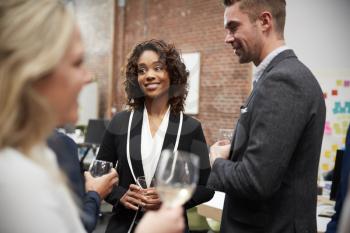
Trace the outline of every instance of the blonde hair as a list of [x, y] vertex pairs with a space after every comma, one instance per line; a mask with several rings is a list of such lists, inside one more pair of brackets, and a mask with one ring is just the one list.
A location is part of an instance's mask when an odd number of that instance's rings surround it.
[[10, 147], [15, 148], [25, 153], [29, 152], [33, 146], [45, 140], [55, 126], [55, 117], [46, 99], [39, 95], [36, 91], [34, 87], [38, 80], [45, 78], [51, 73], [61, 60], [68, 47], [75, 25], [73, 17], [60, 0], [7, 0], [5, 1], [0, 1], [0, 150], [6, 147]]

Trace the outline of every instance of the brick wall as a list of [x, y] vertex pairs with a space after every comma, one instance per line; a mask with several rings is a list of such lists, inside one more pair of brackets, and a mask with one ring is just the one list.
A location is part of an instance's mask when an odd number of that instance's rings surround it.
[[[203, 126], [208, 143], [213, 143], [217, 138], [219, 128], [233, 128], [236, 120], [239, 114], [239, 109], [249, 93], [251, 86], [251, 65], [240, 65], [230, 46], [224, 43], [225, 32], [223, 28], [223, 15], [224, 9], [219, 0], [127, 0], [124, 8], [119, 7], [116, 11], [116, 19], [118, 19], [118, 15], [124, 15], [124, 25], [116, 24], [117, 39], [122, 37], [123, 46], [122, 51], [114, 51], [119, 56], [122, 52], [123, 61], [119, 61], [121, 65], [125, 64], [125, 60], [126, 56], [131, 50], [135, 44], [146, 39], [157, 38], [170, 42], [175, 43], [176, 47], [184, 53], [189, 52], [200, 52], [201, 58], [199, 114], [195, 116], [201, 121]], [[116, 83], [118, 85], [113, 105], [120, 111], [124, 102], [124, 94], [121, 82], [120, 70], [118, 67], [115, 75]], [[119, 27], [124, 27], [122, 32]], [[124, 32], [124, 36], [119, 35]]]

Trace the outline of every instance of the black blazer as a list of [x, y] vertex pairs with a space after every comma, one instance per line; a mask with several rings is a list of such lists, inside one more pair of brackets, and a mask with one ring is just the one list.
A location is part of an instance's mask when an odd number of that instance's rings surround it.
[[[113, 189], [112, 193], [105, 200], [114, 206], [113, 210], [114, 214], [111, 218], [107, 228], [106, 232], [120, 233], [127, 232], [134, 216], [135, 212], [129, 209], [126, 209], [123, 205], [119, 203], [120, 198], [125, 194], [131, 184], [135, 183], [127, 161], [126, 150], [127, 134], [130, 111], [124, 111], [115, 115], [109, 125], [105, 133], [97, 158], [98, 159], [110, 161], [114, 163], [118, 162], [117, 171], [119, 175], [119, 185]], [[196, 154], [200, 157], [200, 175], [197, 188], [192, 198], [185, 204], [185, 208], [190, 208], [204, 202], [209, 201], [212, 197], [215, 191], [205, 188], [210, 171], [208, 149], [200, 122], [188, 116], [184, 115], [182, 129], [178, 149]], [[144, 175], [141, 156], [141, 136], [143, 113], [143, 108], [135, 111], [133, 117], [130, 135], [130, 157], [134, 172], [136, 177]], [[169, 122], [162, 149], [173, 149], [178, 131], [180, 116], [170, 113]]]
[[241, 109], [241, 114], [236, 127], [231, 150], [231, 160], [218, 159], [214, 162], [208, 184], [211, 187], [226, 193], [222, 218], [221, 232], [248, 233], [290, 233], [294, 232], [311, 233], [317, 232], [316, 225], [317, 180], [318, 168], [325, 118], [325, 104], [321, 88], [312, 73], [297, 58], [292, 50], [286, 50], [275, 57], [267, 67], [247, 101]]

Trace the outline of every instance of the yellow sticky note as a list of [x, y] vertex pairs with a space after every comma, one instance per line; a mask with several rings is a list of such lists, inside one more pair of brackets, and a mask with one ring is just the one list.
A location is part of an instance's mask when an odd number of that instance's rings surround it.
[[326, 158], [330, 158], [331, 154], [331, 151], [326, 150], [325, 152], [325, 156]]
[[343, 121], [342, 124], [342, 130], [344, 135], [346, 135], [349, 124], [349, 122], [347, 121]]
[[323, 171], [329, 171], [329, 164], [323, 163], [325, 164], [321, 164], [323, 165], [321, 167]]
[[338, 145], [334, 144], [332, 146], [332, 151], [336, 151], [338, 149]]
[[336, 134], [341, 134], [342, 132], [340, 125], [338, 123], [334, 123], [333, 125], [333, 129], [334, 129]]
[[336, 83], [337, 86], [343, 86], [343, 80], [337, 80]]

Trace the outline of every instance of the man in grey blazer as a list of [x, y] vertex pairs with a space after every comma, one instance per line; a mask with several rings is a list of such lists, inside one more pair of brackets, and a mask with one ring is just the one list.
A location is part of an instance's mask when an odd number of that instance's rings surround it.
[[294, 52], [285, 46], [284, 37], [285, 13], [285, 0], [224, 0], [225, 9], [224, 18], [224, 23], [227, 34], [224, 42], [231, 44], [234, 52], [238, 56], [240, 63], [253, 62], [257, 67], [254, 77], [254, 87], [252, 92], [245, 103], [241, 108], [241, 113], [237, 123], [231, 145], [225, 145], [223, 141], [215, 143], [211, 148], [211, 155], [212, 171], [208, 181], [209, 187], [226, 193], [222, 218], [221, 232], [234, 233], [269, 233], [316, 232], [316, 217], [317, 183], [318, 166], [325, 119], [325, 105], [322, 91], [314, 76], [306, 66], [299, 61]]

